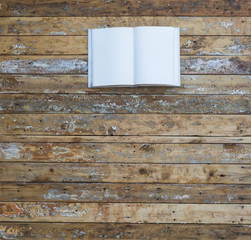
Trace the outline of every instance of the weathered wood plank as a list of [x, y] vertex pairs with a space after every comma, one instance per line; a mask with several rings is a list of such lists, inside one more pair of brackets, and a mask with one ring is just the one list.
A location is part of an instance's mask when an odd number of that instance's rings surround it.
[[63, 93], [98, 94], [124, 94], [143, 95], [154, 94], [158, 95], [185, 94], [195, 94], [199, 95], [214, 94], [233, 94], [238, 95], [251, 94], [251, 76], [247, 75], [246, 76], [238, 75], [240, 76], [232, 75], [228, 76], [224, 75], [181, 75], [181, 81], [182, 87], [149, 87], [127, 88], [87, 88], [88, 80], [86, 75], [54, 75], [50, 76], [34, 75], [0, 75], [0, 93]]
[[10, 239], [33, 240], [35, 235], [37, 239], [59, 239], [63, 240], [76, 239], [103, 239], [101, 238], [110, 239], [116, 239], [120, 238], [127, 239], [140, 239], [163, 240], [169, 239], [170, 240], [182, 239], [207, 240], [209, 239], [214, 240], [222, 239], [235, 240], [248, 240], [251, 236], [251, 230], [249, 225], [225, 225], [219, 224], [215, 225], [195, 224], [127, 224], [105, 223], [17, 223], [11, 222], [13, 223], [1, 223], [0, 228], [0, 239], [3, 240]]
[[60, 202], [112, 202], [137, 203], [177, 203], [210, 204], [218, 203], [223, 204], [228, 204], [251, 203], [251, 197], [250, 192], [251, 190], [251, 185], [226, 185], [210, 184], [206, 185], [190, 184], [134, 184], [90, 183], [86, 184], [74, 183], [45, 183], [41, 184], [27, 183], [23, 184], [19, 183], [0, 183], [0, 201], [6, 201], [10, 202], [17, 201], [25, 201]]
[[81, 183], [85, 182], [134, 183], [173, 183], [196, 184], [211, 184], [215, 183], [224, 184], [251, 184], [251, 165], [236, 165], [230, 164], [226, 165], [215, 164], [211, 165], [207, 164], [132, 164], [112, 163], [108, 164], [86, 163], [21, 163], [1, 162], [0, 171], [0, 182], [31, 182], [35, 183], [48, 182], [77, 182]]
[[161, 0], [139, 1], [128, 0], [126, 2], [122, 0], [116, 1], [106, 1], [94, 0], [90, 1], [86, 0], [80, 1], [68, 0], [67, 2], [63, 0], [43, 1], [35, 0], [31, 2], [27, 0], [21, 2], [17, 0], [3, 0], [1, 5], [0, 16], [63, 16], [65, 17], [74, 16], [140, 16], [152, 15], [153, 16], [250, 16], [250, 5], [248, 0], [236, 1], [229, 1], [219, 0], [216, 2], [212, 0], [198, 2], [193, 0], [188, 1], [184, 0], [179, 1], [171, 0]]
[[251, 144], [251, 137], [223, 137], [225, 136], [219, 137], [211, 137], [185, 136], [150, 136], [142, 135], [144, 136], [82, 136], [58, 136], [24, 135], [0, 135], [0, 142], [5, 143], [33, 143], [31, 142], [38, 143], [49, 143], [47, 142], [54, 143], [126, 143], [157, 144]]
[[227, 164], [234, 163], [251, 164], [251, 144], [145, 144], [101, 143], [19, 143], [0, 143], [0, 161], [15, 162], [58, 162], [103, 163], [114, 163], [118, 162], [123, 163], [210, 163], [216, 163]]
[[128, 223], [187, 223], [230, 224], [250, 224], [251, 220], [251, 205], [247, 204], [177, 204], [140, 204], [113, 203], [109, 204], [101, 203], [38, 203], [31, 202], [17, 203], [12, 203], [0, 202], [0, 221], [13, 221], [32, 222], [36, 221], [61, 222], [105, 222]]
[[[7, 55], [48, 55], [59, 54], [61, 55], [74, 54], [78, 55], [87, 54], [87, 36], [24, 36], [12, 37], [0, 36], [0, 54]], [[241, 55], [246, 52], [243, 50], [239, 49], [239, 54], [238, 53], [238, 49], [234, 49], [235, 47], [238, 48], [238, 46], [232, 42], [240, 41], [239, 48], [244, 48], [247, 42], [246, 41], [244, 36], [240, 38], [234, 38], [235, 40], [228, 42], [227, 45], [232, 43], [230, 49], [232, 45], [233, 50], [229, 49], [232, 53], [236, 52], [236, 55]]]
[[[88, 69], [87, 64], [87, 57], [82, 57], [78, 55], [65, 55], [64, 57], [56, 55], [57, 56], [29, 55], [25, 56], [22, 55], [18, 56], [2, 56], [0, 62], [0, 74], [86, 74]], [[247, 56], [234, 56], [236, 57], [222, 56], [181, 56], [181, 74], [241, 74], [245, 75], [247, 74], [251, 74], [251, 57]]]
[[32, 17], [2, 17], [0, 25], [0, 35], [87, 35], [87, 29], [92, 28], [121, 27], [152, 26], [169, 26], [180, 27], [181, 35], [251, 35], [251, 18], [242, 16], [233, 18], [229, 17], [158, 17], [154, 16], [144, 17], [66, 17], [36, 17]]
[[[82, 55], [88, 53], [87, 40], [87, 36], [24, 36], [12, 37], [2, 36], [0, 39], [0, 54], [7, 55], [51, 55], [55, 54], [66, 55]], [[247, 55], [251, 54], [251, 38], [247, 36], [248, 37], [237, 36], [239, 37], [229, 36], [181, 36], [180, 41], [180, 51], [181, 55]]]
[[164, 113], [181, 114], [185, 113], [190, 114], [251, 114], [251, 95], [246, 96], [206, 95], [190, 95], [186, 96], [182, 95], [168, 95], [164, 96], [156, 95], [87, 95], [44, 94], [46, 95], [36, 94], [31, 95], [23, 94], [0, 94], [0, 113], [117, 113], [126, 113], [149, 114]]
[[21, 56], [17, 57], [9, 56], [1, 56], [0, 63], [0, 73], [3, 74], [20, 74], [18, 73], [25, 74], [80, 74], [87, 73], [88, 68], [87, 63], [87, 58], [76, 56], [72, 56], [70, 55], [62, 57], [60, 56], [43, 56], [37, 55], [39, 56]]
[[251, 119], [249, 115], [194, 115], [184, 114], [180, 115], [158, 114], [73, 114], [1, 114], [0, 134], [4, 134], [43, 135], [75, 135], [75, 141], [79, 141], [77, 136], [86, 135], [104, 135], [108, 136], [121, 135], [140, 135], [185, 136], [223, 136], [238, 137], [251, 136]]

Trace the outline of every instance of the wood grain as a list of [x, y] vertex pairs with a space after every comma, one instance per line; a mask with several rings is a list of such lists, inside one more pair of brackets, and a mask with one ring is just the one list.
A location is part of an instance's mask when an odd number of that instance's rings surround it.
[[225, 165], [215, 164], [211, 165], [207, 164], [127, 164], [117, 163], [103, 164], [103, 165], [96, 163], [14, 163], [2, 162], [0, 168], [0, 182], [31, 182], [35, 183], [52, 182], [74, 182], [78, 183], [87, 182], [132, 183], [170, 183], [193, 184], [211, 184], [215, 183], [224, 184], [251, 184], [251, 165], [237, 165], [231, 164]]
[[[44, 135], [74, 135], [78, 136], [85, 135], [104, 135], [108, 136], [123, 135], [137, 135], [188, 136], [228, 136], [233, 137], [250, 136], [251, 132], [251, 120], [249, 115], [194, 115], [184, 114], [180, 115], [158, 114], [94, 114], [8, 114], [2, 114], [1, 119], [0, 134]], [[74, 139], [77, 141], [77, 137]]]
[[161, 16], [250, 16], [250, 5], [248, 0], [236, 1], [229, 1], [219, 0], [216, 2], [212, 0], [198, 2], [193, 0], [186, 1], [186, 0], [177, 1], [173, 0], [160, 0], [138, 1], [129, 0], [125, 2], [124, 0], [114, 1], [105, 1], [97, 0], [87, 1], [89, 0], [77, 1], [72, 0], [64, 1], [65, 0], [43, 1], [35, 0], [31, 2], [27, 0], [21, 2], [17, 0], [3, 0], [1, 5], [0, 16], [66, 16], [64, 17], [73, 16], [112, 16], [129, 15], [138, 16], [142, 15]]
[[215, 225], [195, 224], [126, 224], [104, 223], [18, 223], [12, 222], [10, 223], [1, 223], [0, 228], [0, 239], [3, 240], [14, 238], [22, 240], [33, 240], [35, 235], [37, 239], [59, 239], [63, 240], [74, 239], [100, 239], [104, 238], [109, 240], [121, 238], [126, 239], [140, 239], [163, 240], [169, 239], [170, 240], [182, 239], [207, 240], [209, 239], [214, 240], [222, 239], [235, 240], [248, 240], [251, 236], [251, 231], [249, 225], [229, 225], [219, 224]]
[[90, 94], [118, 94], [131, 95], [129, 94], [138, 95], [149, 95], [153, 94], [158, 95], [170, 95], [174, 94], [178, 95], [182, 94], [195, 94], [199, 95], [216, 94], [224, 95], [228, 94], [233, 95], [238, 95], [251, 94], [251, 76], [247, 75], [181, 75], [181, 87], [157, 87], [119, 88], [87, 88], [88, 80], [86, 75], [45, 75], [0, 75], [0, 93], [67, 93]]
[[[35, 74], [39, 75], [44, 74], [86, 74], [88, 69], [87, 64], [87, 56], [83, 57], [76, 55], [67, 55], [63, 57], [57, 55], [55, 56], [32, 55], [22, 56], [24, 55], [16, 56], [2, 56], [0, 60], [0, 74]], [[244, 75], [251, 74], [251, 66], [250, 68], [251, 56], [224, 56], [181, 56], [181, 74], [228, 74], [242, 74]]]
[[[87, 54], [87, 36], [24, 36], [12, 37], [0, 36], [0, 54], [7, 55], [51, 55], [55, 54], [66, 55], [73, 54], [80, 55]], [[245, 40], [241, 38], [240, 38], [240, 41]]]
[[[250, 4], [248, 0], [212, 0], [206, 1], [184, 0], [127, 0], [80, 0], [32, 0], [2, 0], [0, 6], [0, 240], [13, 239], [61, 239], [148, 239], [155, 240], [168, 239], [172, 240], [183, 239], [206, 240], [210, 239], [251, 240], [251, 120], [250, 116], [251, 72], [251, 29]], [[182, 86], [178, 88], [159, 87], [88, 89], [87, 84], [88, 63], [87, 40], [88, 28], [133, 27], [137, 26], [172, 26], [180, 28], [181, 74]]]
[[[52, 55], [56, 54], [65, 55], [82, 55], [88, 53], [87, 36], [20, 36], [16, 37], [10, 36], [2, 36], [0, 39], [0, 54], [9, 55]], [[181, 36], [180, 41], [180, 51], [181, 55], [215, 55], [219, 56], [224, 55], [251, 55], [251, 38], [240, 36], [236, 37], [232, 36]]]
[[231, 224], [250, 224], [251, 220], [251, 205], [247, 204], [192, 204], [139, 204], [134, 203], [129, 204], [123, 203], [50, 203], [36, 203], [32, 202], [18, 203], [12, 203], [0, 202], [0, 221], [9, 221], [36, 222], [40, 221], [53, 222], [100, 222], [133, 223], [186, 223]]
[[7, 201], [11, 202], [15, 201], [28, 202], [26, 201], [59, 202], [99, 202], [138, 203], [171, 203], [216, 204], [236, 204], [245, 203], [249, 204], [251, 201], [251, 194], [250, 196], [251, 185], [205, 184], [135, 184], [125, 183], [123, 184], [103, 183], [26, 183], [0, 183], [0, 201]]
[[0, 35], [87, 35], [87, 30], [90, 28], [124, 27], [149, 26], [169, 26], [180, 27], [180, 31], [181, 35], [245, 35], [249, 36], [251, 33], [251, 18], [242, 16], [238, 17], [181, 17], [169, 17], [165, 16], [161, 17], [154, 16], [140, 17], [75, 17], [37, 17], [33, 16], [31, 17], [1, 17], [0, 30]]
[[88, 68], [87, 63], [87, 57], [71, 56], [72, 55], [62, 57], [60, 56], [43, 56], [37, 55], [39, 56], [21, 56], [17, 57], [9, 56], [2, 56], [0, 60], [0, 74], [16, 74], [20, 73], [25, 74], [59, 74], [80, 74], [87, 73]]
[[165, 113], [184, 114], [251, 114], [251, 96], [240, 96], [200, 95], [188, 95], [190, 96], [179, 95], [181, 96], [173, 95], [162, 96], [158, 95], [89, 95], [50, 94], [43, 95], [37, 94], [33, 95], [19, 94], [2, 94], [0, 97], [0, 113], [117, 113], [156, 114], [167, 114]]
[[138, 136], [78, 136], [63, 136], [29, 135], [0, 135], [0, 142], [5, 143], [33, 143], [31, 142], [38, 143], [49, 143], [47, 142], [54, 143], [129, 143], [152, 144], [251, 144], [251, 137], [227, 137], [223, 136], [219, 137], [185, 136], [148, 136], [144, 135]]
[[89, 163], [114, 163], [118, 162], [123, 163], [193, 163], [214, 163], [229, 164], [233, 163], [244, 164], [251, 164], [251, 144], [162, 144], [146, 144], [100, 143], [0, 143], [0, 161], [13, 162], [61, 162], [66, 163], [70, 162]]

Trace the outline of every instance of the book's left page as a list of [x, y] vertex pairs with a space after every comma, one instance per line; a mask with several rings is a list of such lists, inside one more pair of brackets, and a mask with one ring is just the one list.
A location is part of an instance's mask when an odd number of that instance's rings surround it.
[[108, 28], [106, 29], [89, 29], [88, 32], [88, 87], [95, 87], [118, 86], [129, 86], [134, 84], [133, 77], [134, 73], [133, 54], [133, 28]]

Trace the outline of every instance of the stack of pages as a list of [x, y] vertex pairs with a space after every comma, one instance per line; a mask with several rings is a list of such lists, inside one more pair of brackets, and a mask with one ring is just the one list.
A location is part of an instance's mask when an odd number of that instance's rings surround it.
[[88, 87], [115, 87], [138, 86], [180, 86], [180, 47], [179, 28], [173, 27], [137, 27], [133, 28], [119, 27], [118, 28], [96, 29], [88, 29]]

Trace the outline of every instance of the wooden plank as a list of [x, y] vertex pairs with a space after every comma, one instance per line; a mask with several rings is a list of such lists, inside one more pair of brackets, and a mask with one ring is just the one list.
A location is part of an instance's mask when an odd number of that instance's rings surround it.
[[147, 204], [133, 203], [129, 204], [123, 203], [68, 203], [36, 203], [32, 202], [16, 203], [12, 203], [0, 202], [0, 221], [9, 221], [13, 222], [17, 221], [28, 222], [38, 222], [42, 221], [51, 222], [104, 222], [129, 223], [192, 223], [225, 224], [250, 224], [251, 220], [251, 205], [247, 204], [177, 204]]
[[[61, 55], [74, 54], [78, 55], [87, 54], [87, 36], [24, 36], [12, 37], [0, 36], [0, 54], [7, 55], [50, 55], [57, 54]], [[239, 38], [241, 45], [245, 46], [245, 37]], [[241, 49], [238, 55], [243, 55], [241, 54], [246, 52]], [[233, 48], [238, 47], [230, 40]], [[238, 51], [232, 50], [234, 54], [234, 52], [238, 53]], [[235, 41], [239, 41], [236, 38]]]
[[63, 240], [74, 239], [98, 239], [103, 238], [108, 239], [116, 239], [120, 238], [127, 239], [141, 239], [162, 240], [189, 239], [187, 238], [194, 239], [207, 240], [209, 239], [214, 240], [218, 239], [239, 240], [248, 240], [251, 236], [251, 230], [249, 225], [225, 225], [219, 224], [215, 225], [195, 224], [127, 224], [105, 223], [16, 223], [13, 222], [9, 223], [0, 223], [0, 239], [3, 240], [8, 239], [33, 240], [35, 235], [37, 239], [59, 239]]
[[11, 162], [62, 162], [99, 163], [114, 163], [118, 162], [123, 163], [208, 163], [215, 163], [228, 164], [232, 163], [251, 164], [251, 144], [147, 144], [103, 143], [0, 143], [0, 162], [4, 161]]
[[59, 74], [57, 73], [64, 74], [80, 74], [87, 73], [88, 68], [87, 63], [87, 57], [71, 56], [72, 55], [62, 57], [60, 56], [42, 56], [38, 55], [36, 56], [21, 56], [17, 57], [9, 56], [1, 56], [0, 63], [0, 74], [11, 74], [15, 73], [30, 74]]
[[[88, 69], [87, 64], [87, 57], [82, 57], [78, 55], [54, 56], [53, 55], [49, 56], [38, 55], [26, 56], [21, 55], [19, 56], [2, 56], [0, 62], [0, 74], [69, 74], [86, 74]], [[242, 74], [244, 75], [251, 74], [251, 56], [234, 56], [236, 57], [222, 56], [181, 56], [181, 74], [227, 74]]]
[[158, 114], [73, 114], [1, 114], [0, 134], [45, 135], [75, 135], [75, 141], [79, 141], [77, 136], [86, 135], [100, 135], [104, 136], [125, 135], [139, 135], [186, 136], [228, 136], [233, 137], [250, 136], [251, 132], [251, 119], [249, 115], [194, 115], [184, 114], [180, 115]]
[[251, 144], [251, 137], [215, 137], [209, 136], [211, 137], [181, 136], [145, 136], [147, 135], [139, 136], [58, 136], [24, 135], [0, 135], [0, 142], [7, 143], [33, 143], [31, 142], [38, 143], [49, 143], [47, 142], [54, 143], [132, 143], [151, 144], [155, 143], [156, 144]]
[[[87, 35], [87, 29], [92, 28], [121, 27], [152, 26], [169, 26], [180, 27], [181, 35], [245, 35], [249, 36], [251, 33], [251, 18], [242, 16], [234, 18], [230, 17], [169, 17], [165, 16], [161, 17], [152, 16], [144, 17], [65, 17], [36, 17], [31, 17], [2, 17], [0, 25], [0, 35]], [[53, 10], [55, 13], [55, 8]]]
[[196, 184], [211, 184], [215, 183], [224, 184], [251, 184], [251, 165], [238, 165], [230, 164], [226, 165], [215, 164], [211, 165], [207, 164], [132, 164], [112, 163], [108, 164], [88, 163], [21, 163], [1, 162], [0, 171], [0, 182], [31, 182], [35, 183], [52, 182], [77, 182], [81, 183], [86, 182], [105, 182], [114, 183], [118, 182], [123, 183], [173, 183]]
[[74, 183], [45, 183], [41, 184], [27, 183], [23, 184], [19, 183], [0, 183], [0, 201], [6, 201], [10, 202], [17, 201], [32, 201], [36, 202], [40, 201], [45, 202], [92, 202], [145, 203], [175, 203], [212, 204], [216, 203], [227, 204], [251, 203], [251, 194], [250, 196], [251, 185], [226, 185], [210, 184], [206, 185], [192, 184], [131, 184], [127, 183], [123, 184], [99, 183], [90, 183], [86, 184]]
[[158, 16], [250, 16], [250, 5], [248, 0], [236, 1], [229, 1], [219, 0], [216, 2], [212, 0], [198, 2], [193, 0], [188, 1], [184, 0], [179, 1], [171, 0], [161, 0], [139, 1], [127, 0], [129, 1], [104, 1], [94, 0], [90, 1], [86, 0], [76, 2], [73, 0], [63, 1], [65, 0], [43, 1], [35, 0], [31, 2], [27, 0], [21, 2], [17, 0], [3, 0], [1, 5], [0, 16], [62, 16], [66, 17], [73, 16], [130, 16], [143, 16], [147, 15]]
[[164, 96], [156, 95], [84, 95], [47, 94], [45, 95], [37, 94], [29, 95], [25, 94], [2, 94], [0, 97], [0, 113], [113, 113], [117, 113], [158, 114], [164, 114], [168, 113], [177, 114], [181, 114], [185, 113], [190, 114], [251, 114], [251, 96], [202, 95], [190, 95], [186, 96], [182, 95], [168, 95]]
[[[7, 55], [52, 55], [56, 54], [65, 55], [82, 55], [88, 53], [87, 40], [87, 36], [16, 36], [2, 36], [0, 39], [0, 54]], [[232, 36], [181, 36], [180, 41], [180, 51], [181, 55], [231, 55], [247, 55], [251, 54], [251, 41], [249, 36], [245, 37], [241, 36], [236, 37]]]
[[187, 94], [195, 94], [199, 95], [210, 94], [233, 94], [238, 95], [251, 94], [251, 76], [247, 75], [238, 75], [240, 76], [232, 75], [227, 76], [225, 75], [181, 75], [181, 81], [182, 87], [149, 87], [127, 88], [87, 88], [88, 80], [86, 75], [53, 75], [49, 76], [45, 75], [0, 75], [0, 93], [68, 93], [101, 94], [123, 94], [144, 95], [154, 94], [158, 95]]

